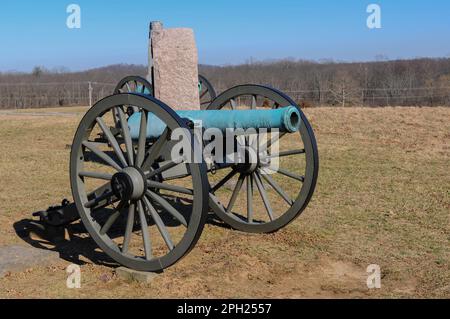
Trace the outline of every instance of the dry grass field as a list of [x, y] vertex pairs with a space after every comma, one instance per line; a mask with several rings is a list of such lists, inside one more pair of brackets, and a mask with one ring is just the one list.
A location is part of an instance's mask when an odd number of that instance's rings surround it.
[[[21, 272], [9, 274], [0, 280], [0, 298], [101, 298], [216, 297], [220, 298], [261, 297], [290, 298], [317, 297], [359, 298], [400, 297], [450, 297], [450, 108], [315, 108], [304, 110], [315, 131], [319, 148], [320, 166], [318, 184], [310, 205], [296, 221], [275, 234], [263, 235], [249, 235], [208, 223], [197, 245], [189, 255], [148, 284], [129, 282], [119, 279], [90, 239], [77, 239], [57, 246], [47, 245], [48, 249], [58, 250], [64, 258], [52, 266], [33, 267]], [[14, 224], [26, 218], [33, 212], [59, 203], [62, 198], [70, 196], [68, 168], [70, 146], [76, 128], [86, 108], [54, 109], [0, 112], [0, 245], [29, 245], [15, 233]], [[66, 267], [73, 262], [80, 264], [82, 273], [82, 289], [66, 289]], [[380, 264], [382, 274], [381, 289], [368, 289], [366, 267], [371, 264]]]

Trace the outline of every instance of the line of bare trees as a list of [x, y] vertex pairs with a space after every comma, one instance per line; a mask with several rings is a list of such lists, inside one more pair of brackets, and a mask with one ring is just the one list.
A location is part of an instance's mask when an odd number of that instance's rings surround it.
[[[305, 106], [385, 106], [389, 105], [400, 106], [450, 106], [450, 58], [441, 58], [437, 59], [421, 58], [422, 59], [370, 62], [362, 63], [316, 62], [297, 60], [254, 62], [233, 66], [215, 66], [199, 65], [199, 71], [209, 79], [219, 92], [238, 84], [249, 83], [268, 85], [280, 89]], [[145, 66], [127, 65], [115, 65], [81, 72], [69, 72], [63, 69], [49, 71], [37, 66], [32, 73], [0, 73], [0, 108], [21, 108], [76, 105], [89, 105], [89, 81], [92, 86], [92, 97], [94, 101], [112, 93], [115, 84], [126, 75], [136, 75], [145, 76], [147, 71]]]
[[82, 72], [69, 72], [63, 69], [57, 70], [47, 70], [42, 67], [35, 67], [30, 74], [22, 73], [8, 73], [0, 74], [0, 109], [13, 108], [17, 109], [24, 108], [32, 108], [62, 106], [88, 106], [90, 101], [90, 95], [93, 102], [113, 93], [116, 84], [122, 78], [128, 75], [133, 74], [142, 76], [146, 74], [146, 68], [143, 66], [129, 65], [114, 65], [106, 67], [94, 69]]
[[107, 96], [113, 93], [115, 84], [94, 82], [49, 82], [51, 83], [10, 84], [0, 85], [0, 109], [10, 109], [37, 108], [61, 106], [86, 106]]
[[201, 66], [201, 72], [206, 76], [220, 89], [244, 83], [257, 83], [271, 86], [282, 90], [299, 102], [317, 106], [321, 105], [338, 106], [384, 106], [388, 105], [403, 106], [423, 106], [450, 105], [450, 58], [440, 59], [421, 59], [356, 63], [318, 62], [288, 60], [271, 62], [254, 62], [242, 65], [221, 67], [213, 66]]

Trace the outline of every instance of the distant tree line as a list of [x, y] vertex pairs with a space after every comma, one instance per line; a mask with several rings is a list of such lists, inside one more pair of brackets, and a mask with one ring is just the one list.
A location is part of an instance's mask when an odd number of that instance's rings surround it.
[[70, 72], [65, 69], [48, 70], [43, 67], [38, 66], [33, 69], [31, 73], [19, 73], [15, 72], [5, 73], [0, 73], [0, 108], [31, 108], [61, 106], [85, 106], [89, 104], [90, 88], [91, 90], [91, 97], [94, 102], [108, 95], [112, 94], [116, 84], [122, 78], [130, 74], [144, 76], [146, 75], [146, 67], [134, 65], [114, 65], [106, 67], [93, 69], [81, 72]]
[[[317, 62], [298, 60], [287, 60], [258, 62], [252, 61], [241, 65], [225, 66], [217, 66], [199, 65], [199, 72], [210, 80], [219, 93], [235, 85], [249, 83], [268, 85], [282, 90], [304, 106], [407, 106], [450, 106], [450, 58], [421, 58], [421, 59], [349, 63], [328, 61], [324, 62]], [[91, 82], [92, 96], [94, 101], [112, 93], [115, 85], [120, 79], [128, 75], [146, 76], [147, 72], [145, 65], [116, 65], [79, 72], [69, 72], [64, 68], [50, 71], [38, 66], [30, 73], [0, 73], [0, 108], [22, 108], [55, 106], [88, 105], [89, 97], [89, 82]]]
[[342, 63], [329, 61], [320, 63], [308, 61], [288, 60], [269, 62], [250, 62], [244, 65], [230, 66], [201, 66], [200, 70], [220, 91], [238, 84], [251, 83], [267, 85], [281, 89], [300, 103], [316, 106], [385, 106], [389, 105], [398, 106], [425, 106], [450, 105], [450, 58], [430, 59], [421, 59], [369, 62], [363, 63]]

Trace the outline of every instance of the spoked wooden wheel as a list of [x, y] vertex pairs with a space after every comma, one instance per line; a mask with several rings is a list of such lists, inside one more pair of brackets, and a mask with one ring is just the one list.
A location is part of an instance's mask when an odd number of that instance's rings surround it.
[[[220, 170], [215, 174], [209, 174], [209, 181], [211, 185], [210, 206], [219, 218], [234, 228], [242, 231], [259, 233], [268, 232], [273, 232], [285, 226], [301, 214], [306, 207], [314, 191], [318, 174], [318, 152], [313, 131], [308, 121], [303, 113], [293, 100], [281, 92], [271, 88], [255, 85], [241, 85], [233, 88], [219, 95], [211, 104], [208, 109], [248, 109], [277, 108], [291, 105], [297, 107], [301, 117], [299, 132], [291, 133], [268, 133], [266, 139], [258, 143], [256, 137], [248, 136], [242, 143], [257, 156], [257, 165], [234, 165], [227, 170]], [[274, 150], [278, 145], [278, 151]]]
[[[133, 269], [148, 271], [158, 271], [171, 265], [181, 258], [193, 248], [201, 233], [206, 219], [207, 203], [207, 183], [204, 163], [196, 164], [185, 163], [184, 157], [172, 158], [168, 156], [164, 146], [169, 144], [170, 132], [177, 128], [185, 128], [182, 132], [184, 138], [190, 138], [185, 121], [178, 117], [168, 106], [153, 98], [135, 94], [117, 94], [101, 100], [88, 111], [82, 120], [75, 135], [71, 152], [70, 173], [72, 194], [83, 223], [91, 236], [103, 251], [119, 263]], [[125, 104], [138, 107], [138, 126], [130, 129], [122, 108]], [[156, 117], [165, 124], [163, 133], [152, 139], [147, 138], [147, 127], [150, 131]], [[185, 174], [183, 178], [165, 179], [169, 171], [178, 167], [185, 167], [189, 174]], [[118, 126], [114, 124], [113, 113], [118, 115]]]
[[212, 85], [204, 76], [200, 75], [199, 76], [199, 84], [200, 103], [201, 109], [207, 109], [208, 107], [211, 103], [216, 97], [216, 93], [213, 86]]
[[114, 94], [123, 93], [136, 93], [148, 95], [153, 95], [153, 88], [151, 84], [144, 78], [139, 76], [127, 76], [120, 81], [117, 85], [114, 91]]
[[[153, 86], [145, 78], [138, 76], [127, 76], [120, 81], [117, 85], [114, 91], [114, 94], [125, 93], [135, 93], [154, 96], [153, 90]], [[133, 106], [126, 106], [125, 110], [127, 115], [131, 115], [137, 111], [137, 107]], [[118, 119], [117, 114], [113, 114], [115, 123], [117, 123]]]

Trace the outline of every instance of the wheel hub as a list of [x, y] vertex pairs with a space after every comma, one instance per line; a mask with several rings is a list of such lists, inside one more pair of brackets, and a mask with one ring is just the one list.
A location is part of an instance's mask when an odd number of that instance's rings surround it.
[[113, 175], [111, 182], [112, 191], [116, 197], [122, 200], [137, 200], [143, 197], [146, 189], [146, 179], [144, 173], [140, 169], [133, 167], [126, 167], [121, 171]]

